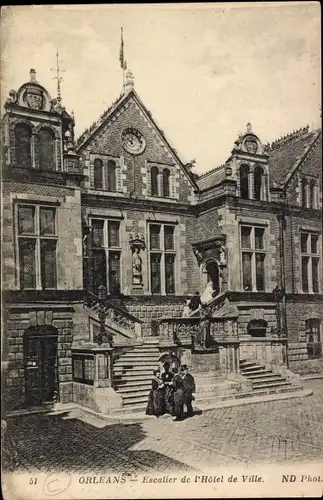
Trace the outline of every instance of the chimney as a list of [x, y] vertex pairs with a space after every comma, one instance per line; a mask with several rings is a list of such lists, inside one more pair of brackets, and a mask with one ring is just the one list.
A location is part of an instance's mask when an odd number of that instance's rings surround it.
[[30, 69], [30, 81], [32, 82], [36, 82], [36, 73], [35, 69]]

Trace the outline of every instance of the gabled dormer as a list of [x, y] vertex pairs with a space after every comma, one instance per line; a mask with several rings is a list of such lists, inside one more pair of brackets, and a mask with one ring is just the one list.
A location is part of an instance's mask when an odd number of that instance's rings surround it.
[[262, 201], [269, 201], [269, 180], [268, 157], [258, 136], [252, 132], [252, 128], [250, 123], [248, 123], [246, 133], [240, 135], [235, 142], [229, 159], [227, 163], [232, 167], [232, 177], [236, 179], [237, 185], [236, 195], [243, 199], [250, 199]]

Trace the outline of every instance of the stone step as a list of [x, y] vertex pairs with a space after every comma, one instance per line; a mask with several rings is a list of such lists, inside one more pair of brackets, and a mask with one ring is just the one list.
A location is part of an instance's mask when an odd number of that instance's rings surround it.
[[142, 373], [141, 375], [136, 375], [130, 374], [126, 375], [122, 374], [118, 375], [114, 374], [113, 379], [114, 382], [119, 384], [121, 383], [125, 384], [132, 383], [137, 383], [147, 381], [151, 381], [152, 377], [152, 374], [146, 374]]
[[[270, 370], [265, 370], [263, 371], [258, 373], [252, 372], [249, 375], [248, 373], [246, 374], [242, 372], [240, 373], [244, 376], [249, 379], [265, 377], [271, 375], [273, 375], [273, 372]], [[279, 374], [278, 376], [280, 376]]]
[[[228, 401], [236, 401], [248, 399], [257, 401], [257, 397], [266, 396], [273, 396], [281, 394], [291, 394], [295, 393], [295, 398], [299, 394], [303, 396], [303, 390], [302, 386], [291, 386], [289, 387], [275, 388], [259, 390], [255, 390], [251, 392], [238, 393], [212, 397], [206, 397], [201, 400], [197, 399], [193, 403], [193, 407], [195, 410], [199, 409], [199, 405], [210, 405]], [[142, 414], [143, 415], [146, 409], [147, 401], [139, 402], [127, 405], [121, 409], [115, 409], [111, 410], [111, 415], [114, 415], [115, 417], [134, 413]]]
[[266, 372], [267, 370], [265, 368], [261, 367], [258, 366], [258, 367], [242, 369], [240, 369], [240, 373], [243, 375], [247, 374], [262, 373]]
[[127, 366], [135, 366], [142, 367], [140, 366], [152, 367], [153, 369], [159, 367], [156, 364], [155, 360], [142, 360], [144, 361], [138, 360], [129, 360], [122, 358], [123, 359], [116, 360], [114, 364], [114, 367]]
[[124, 355], [116, 360], [115, 363], [119, 361], [136, 362], [140, 361], [141, 362], [146, 362], [150, 361], [154, 362], [158, 362], [159, 358], [159, 356], [153, 355], [144, 356], [140, 355], [137, 356], [133, 355], [128, 355], [130, 356]]
[[151, 348], [135, 348], [131, 351], [134, 353], [143, 354], [154, 354], [159, 355], [161, 354], [159, 350], [157, 348], [153, 347]]
[[122, 396], [123, 404], [123, 406], [125, 406], [141, 404], [146, 406], [148, 402], [148, 396], [149, 392], [148, 390], [146, 395], [136, 396], [137, 395], [129, 397], [128, 397], [125, 395]]
[[257, 376], [259, 377], [254, 376], [251, 378], [252, 377], [248, 377], [248, 381], [249, 379], [253, 384], [257, 383], [276, 382], [280, 381], [284, 382], [287, 380], [279, 375], [271, 374], [266, 375], [268, 376]]
[[117, 389], [117, 392], [124, 397], [131, 397], [135, 396], [148, 395], [151, 388], [151, 384], [147, 384], [143, 386], [128, 386], [120, 388]]
[[253, 388], [257, 389], [255, 390], [262, 389], [273, 388], [277, 387], [278, 388], [282, 387], [291, 386], [290, 382], [284, 381], [279, 381], [277, 382], [253, 382]]
[[254, 366], [256, 366], [254, 365], [259, 366], [259, 365], [260, 364], [255, 361], [249, 360], [251, 361], [243, 361], [243, 363], [240, 359], [240, 367]]
[[153, 372], [153, 369], [149, 369], [147, 370], [146, 368], [130, 370], [128, 369], [124, 369], [120, 367], [113, 370], [113, 377], [115, 377], [119, 375], [131, 376], [132, 380], [134, 377], [132, 376], [145, 375], [151, 378], [153, 375], [152, 370]]

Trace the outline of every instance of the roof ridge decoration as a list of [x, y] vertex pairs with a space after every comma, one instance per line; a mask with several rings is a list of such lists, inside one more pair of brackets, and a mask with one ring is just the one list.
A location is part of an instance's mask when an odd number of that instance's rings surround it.
[[321, 135], [321, 130], [316, 130], [315, 133], [314, 137], [310, 143], [306, 145], [303, 153], [301, 157], [297, 157], [295, 162], [292, 168], [288, 173], [285, 178], [282, 184], [281, 183], [282, 186], [287, 185], [289, 181], [293, 178], [294, 174], [297, 172], [300, 165], [305, 164], [312, 156], [313, 155], [316, 148], [319, 143], [319, 139]]
[[212, 169], [204, 173], [199, 175], [199, 179], [203, 178], [217, 170], [218, 170], [225, 167], [227, 164], [227, 162], [225, 163], [215, 167]]
[[100, 116], [98, 120], [94, 121], [90, 126], [91, 127], [86, 128], [77, 139], [76, 143], [78, 148], [79, 147], [88, 139], [95, 129], [100, 127], [110, 112], [120, 103], [122, 99], [126, 97], [128, 95], [122, 94], [100, 115]]
[[269, 153], [278, 149], [293, 141], [294, 140], [299, 138], [309, 133], [309, 125], [306, 125], [308, 126], [299, 129], [278, 139], [277, 139], [271, 143], [263, 144], [263, 148], [266, 153]]

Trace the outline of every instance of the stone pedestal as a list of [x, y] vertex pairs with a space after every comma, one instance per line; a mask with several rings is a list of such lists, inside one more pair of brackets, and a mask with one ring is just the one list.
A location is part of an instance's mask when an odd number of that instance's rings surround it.
[[220, 364], [222, 373], [225, 374], [232, 373], [237, 374], [240, 372], [239, 343], [236, 339], [234, 340], [229, 340], [221, 341], [221, 344], [219, 345], [220, 357]]

